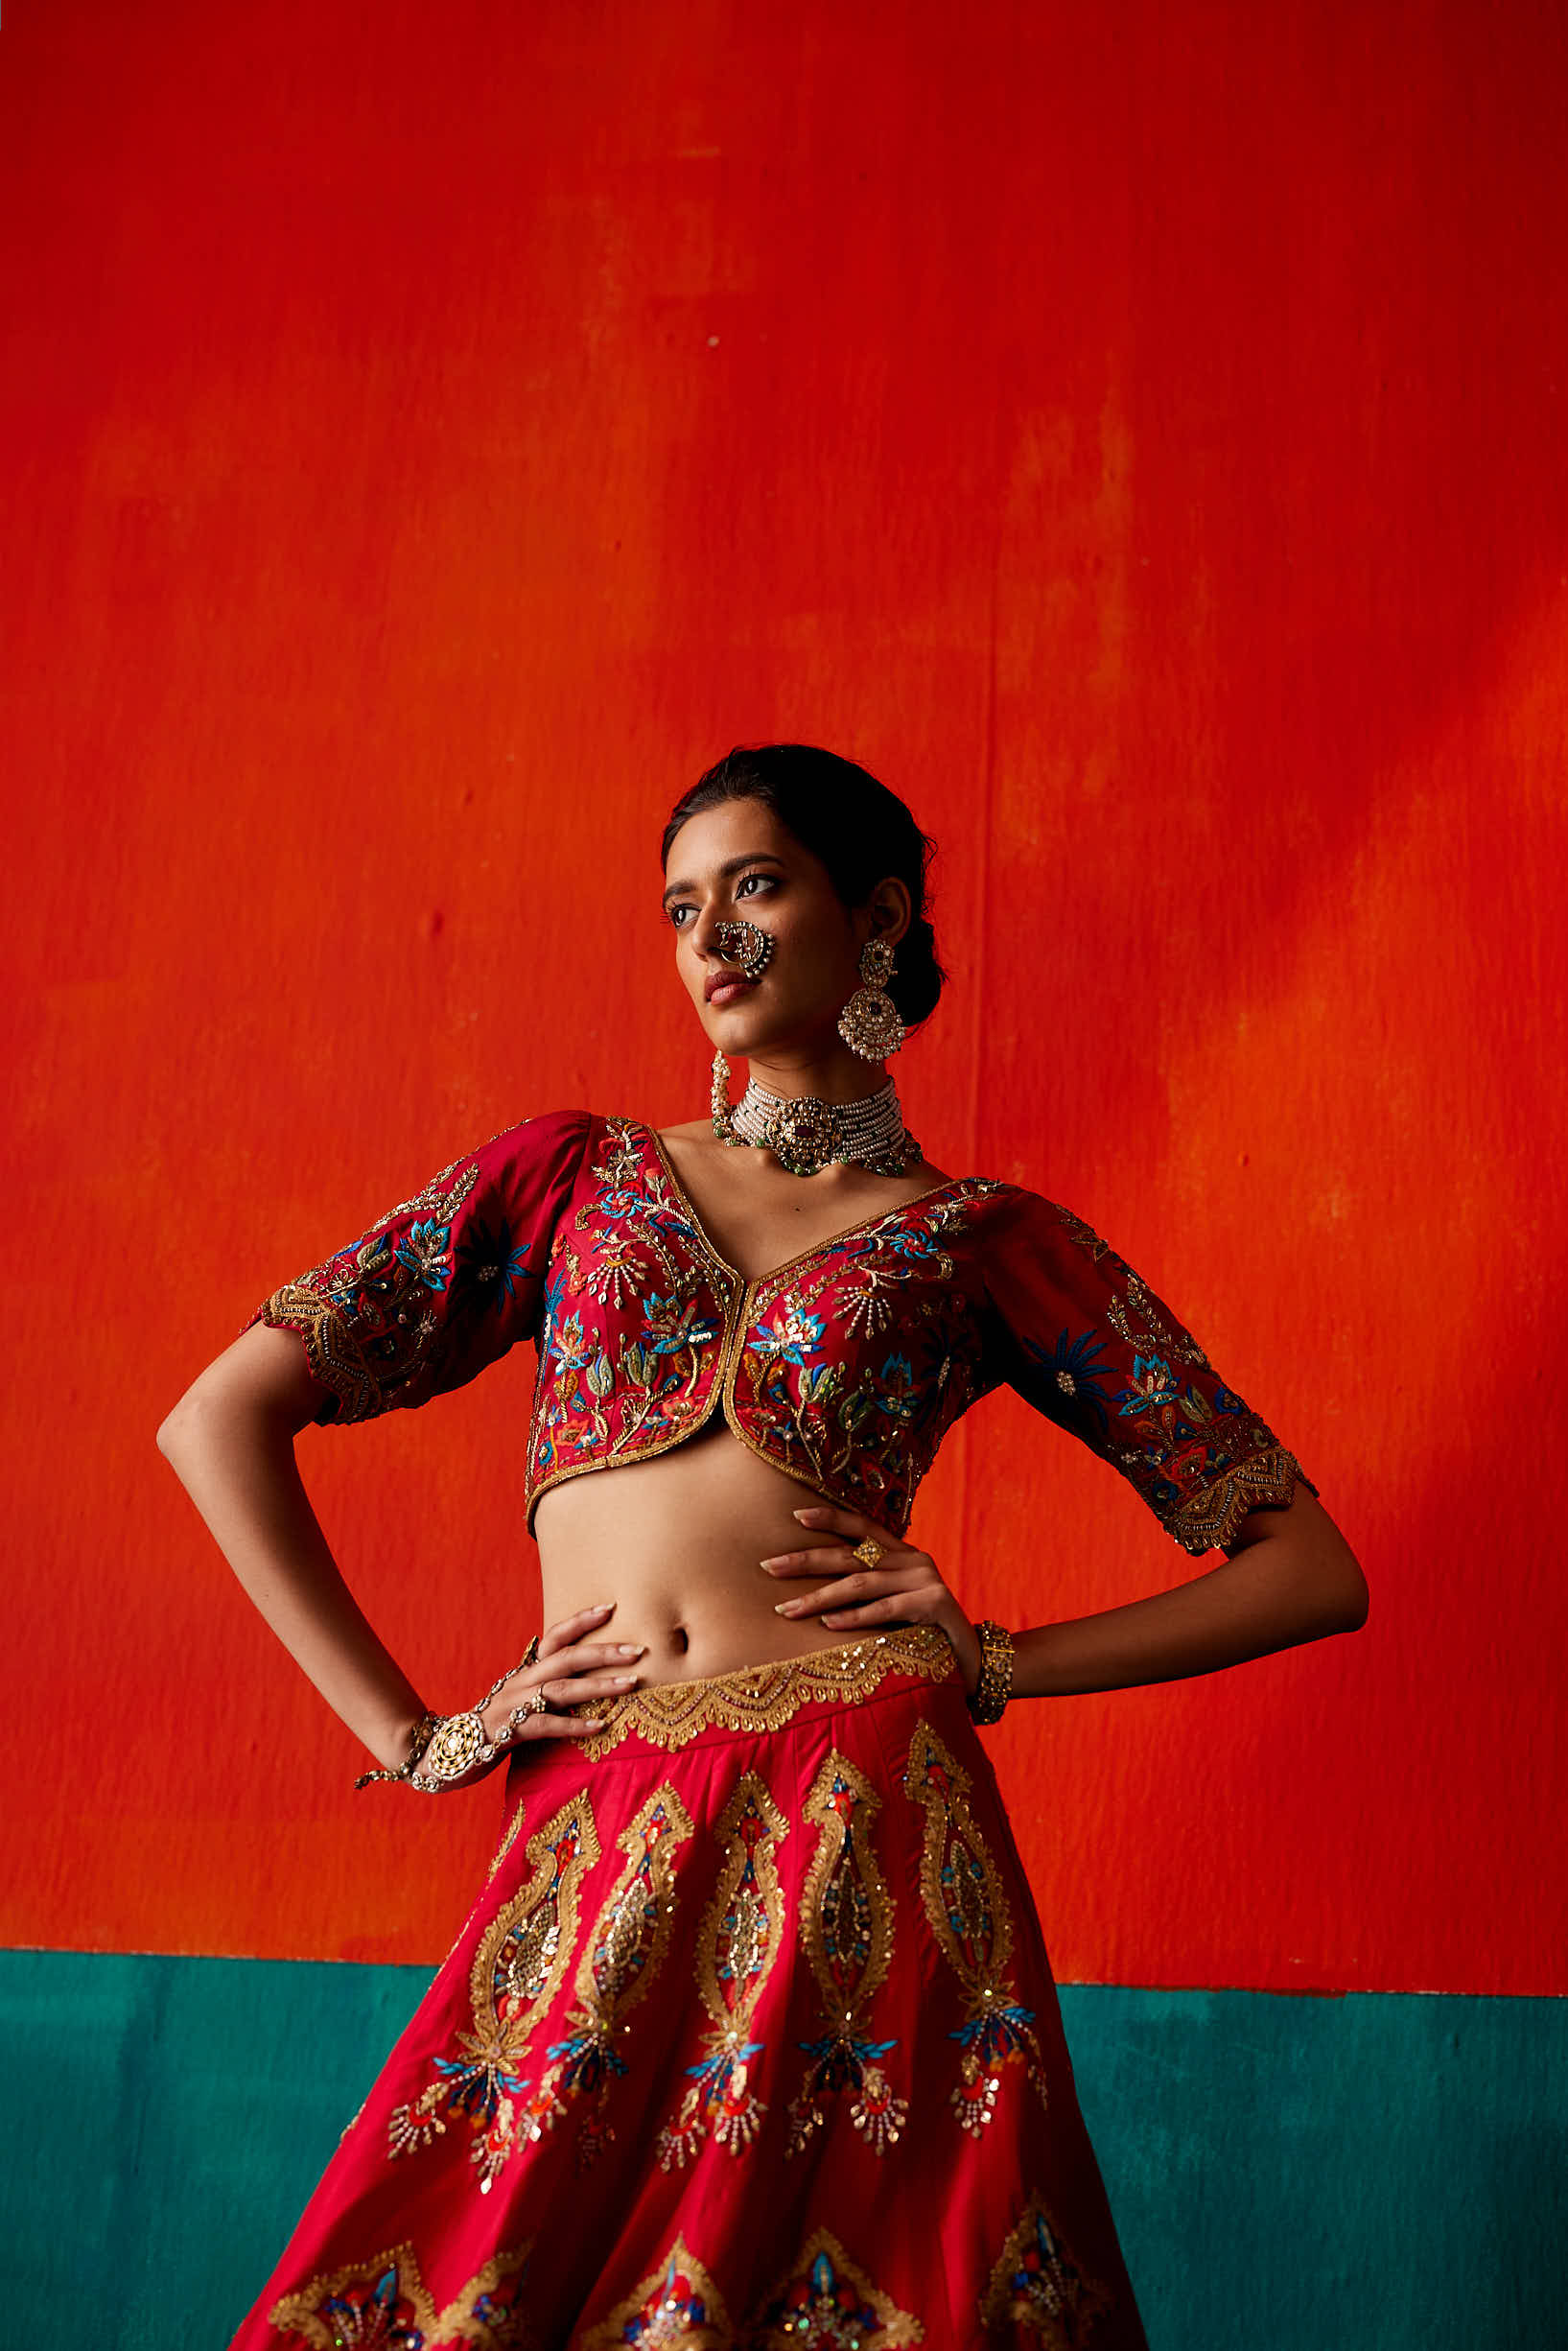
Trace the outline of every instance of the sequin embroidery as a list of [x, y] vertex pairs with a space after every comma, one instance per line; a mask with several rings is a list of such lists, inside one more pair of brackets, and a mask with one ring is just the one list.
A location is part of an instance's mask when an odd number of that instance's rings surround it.
[[393, 2158], [411, 2154], [445, 2134], [449, 2122], [464, 2116], [473, 2128], [471, 2153], [480, 2190], [487, 2193], [523, 2136], [539, 2136], [522, 2113], [527, 2081], [521, 2070], [530, 2038], [559, 1991], [576, 1940], [580, 1885], [601, 1850], [590, 1801], [585, 1791], [569, 1800], [527, 1842], [527, 1879], [519, 1893], [499, 1908], [478, 1945], [469, 1977], [474, 2030], [457, 2035], [457, 2056], [435, 2059], [437, 2077], [413, 2103], [397, 2105], [388, 2117], [388, 2155]]
[[569, 2099], [596, 2100], [577, 2136], [576, 2160], [585, 2169], [615, 2134], [606, 2113], [613, 2081], [629, 2068], [616, 2045], [628, 2011], [644, 1996], [662, 1965], [671, 1932], [675, 1905], [674, 1856], [694, 1831], [690, 1814], [672, 1786], [666, 1784], [649, 1797], [619, 1840], [627, 1865], [603, 1905], [585, 1946], [574, 1983], [575, 2007], [569, 2012], [564, 2037], [549, 2045], [550, 2063], [520, 2108], [520, 2127], [535, 2139], [567, 2112]]
[[743, 2333], [745, 2351], [887, 2351], [922, 2343], [926, 2338], [923, 2324], [878, 2289], [829, 2228], [821, 2225], [811, 2233], [788, 2273], [768, 2295]]
[[1006, 2334], [1011, 2343], [1019, 2327], [1038, 2337], [1048, 2351], [1076, 2351], [1089, 2337], [1099, 2316], [1111, 2308], [1111, 2297], [1101, 2287], [1082, 2274], [1049, 2218], [1043, 2199], [1037, 2194], [1031, 2197], [1004, 2242], [981, 2301], [981, 2317], [988, 2334]]
[[845, 2089], [853, 2093], [849, 2113], [856, 2130], [876, 2153], [884, 2154], [897, 2141], [907, 2116], [907, 2101], [896, 2094], [880, 2062], [896, 2046], [895, 2039], [874, 2040], [866, 2031], [871, 2004], [888, 1973], [894, 1943], [894, 1907], [873, 1848], [872, 1834], [881, 1802], [869, 1778], [834, 1748], [823, 1762], [803, 1807], [805, 1820], [818, 1829], [818, 1842], [801, 1897], [799, 1935], [820, 1994], [824, 2032], [802, 2046], [810, 2060], [804, 2086], [790, 2105], [786, 2155], [798, 2152], [826, 2121], [833, 2099]]
[[706, 2268], [677, 2236], [669, 2254], [581, 2338], [581, 2351], [728, 2351], [734, 2338], [720, 2290]]
[[750, 2086], [750, 2070], [764, 2044], [750, 2037], [752, 2017], [784, 1937], [784, 1907], [776, 1856], [789, 1826], [756, 1772], [743, 1773], [714, 1828], [723, 1853], [717, 1880], [697, 1929], [696, 1979], [699, 1994], [712, 2021], [703, 2057], [688, 2070], [690, 2082], [674, 2124], [661, 2131], [655, 2147], [662, 2168], [683, 2167], [697, 2151], [710, 2129], [716, 2144], [737, 2155], [755, 2136], [766, 2104]]
[[1002, 2065], [1018, 2060], [1043, 2104], [1047, 2094], [1043, 2059], [1033, 2027], [1035, 2011], [1019, 2003], [1008, 1979], [1013, 1940], [1012, 1915], [998, 1869], [974, 1821], [967, 1797], [971, 1780], [929, 1723], [922, 1722], [911, 1738], [904, 1786], [907, 1795], [925, 1811], [920, 1882], [929, 1927], [963, 1986], [967, 2003], [965, 2022], [950, 2034], [963, 2048], [959, 2081], [949, 2097], [963, 2129], [977, 2138], [995, 2108]]

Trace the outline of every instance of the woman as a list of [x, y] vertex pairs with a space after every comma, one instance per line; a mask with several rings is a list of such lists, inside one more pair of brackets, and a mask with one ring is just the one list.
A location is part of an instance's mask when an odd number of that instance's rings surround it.
[[[158, 1438], [249, 1594], [319, 1691], [403, 1790], [450, 1794], [507, 1761], [507, 1826], [489, 1879], [454, 1949], [335, 2156], [238, 2344], [571, 2346], [1142, 2345], [1144, 2338], [1076, 2099], [1040, 1921], [976, 1728], [1015, 1700], [1191, 1676], [1362, 1623], [1362, 1573], [1296, 1462], [1121, 1258], [1070, 1212], [1016, 1185], [945, 1173], [904, 1130], [885, 1062], [941, 990], [924, 891], [930, 845], [900, 800], [854, 764], [805, 745], [733, 751], [676, 806], [663, 846], [676, 968], [715, 1053], [712, 1116], [658, 1134], [633, 1117], [550, 1111], [492, 1138], [265, 1305], [170, 1415]], [[549, 1628], [475, 1709], [437, 1719], [350, 1600], [299, 1483], [292, 1443], [305, 1421], [355, 1421], [463, 1384], [527, 1336], [539, 1352], [525, 1482]], [[1121, 1471], [1190, 1554], [1221, 1547], [1225, 1563], [1153, 1599], [1015, 1634], [971, 1619], [907, 1529], [915, 1488], [950, 1424], [1004, 1381]], [[749, 1061], [745, 1094], [729, 1103], [727, 1054]]]

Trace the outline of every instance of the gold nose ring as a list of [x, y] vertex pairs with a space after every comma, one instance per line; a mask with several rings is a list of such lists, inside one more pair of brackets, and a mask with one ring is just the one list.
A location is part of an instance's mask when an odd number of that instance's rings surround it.
[[775, 943], [773, 937], [759, 927], [745, 920], [723, 920], [714, 925], [714, 934], [722, 960], [737, 962], [745, 977], [752, 980], [760, 977], [772, 957]]

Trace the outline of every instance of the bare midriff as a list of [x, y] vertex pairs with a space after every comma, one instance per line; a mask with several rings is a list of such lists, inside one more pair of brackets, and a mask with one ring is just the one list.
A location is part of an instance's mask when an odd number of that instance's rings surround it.
[[[842, 1565], [817, 1576], [768, 1573], [760, 1563], [767, 1556], [842, 1545], [847, 1538], [831, 1527], [808, 1531], [791, 1514], [800, 1507], [831, 1499], [769, 1463], [731, 1429], [717, 1398], [702, 1428], [662, 1455], [566, 1477], [540, 1496], [532, 1519], [541, 1561], [545, 1626], [599, 1601], [615, 1604], [601, 1637], [647, 1644], [635, 1667], [644, 1682], [711, 1676], [841, 1645], [875, 1628], [826, 1626], [819, 1612], [787, 1619], [774, 1612], [780, 1600], [819, 1590]], [[711, 1248], [740, 1281], [782, 1267], [816, 1242], [953, 1179], [923, 1160], [897, 1185], [839, 1165], [807, 1180], [758, 1166], [759, 1154], [717, 1147], [709, 1121], [696, 1120], [656, 1136], [673, 1180]]]
[[717, 1407], [697, 1434], [655, 1458], [586, 1472], [553, 1486], [540, 1498], [533, 1518], [541, 1563], [545, 1626], [599, 1601], [615, 1604], [601, 1637], [647, 1645], [635, 1669], [644, 1682], [709, 1676], [835, 1646], [858, 1637], [866, 1628], [825, 1626], [817, 1614], [792, 1619], [775, 1613], [779, 1600], [818, 1590], [830, 1576], [771, 1575], [760, 1563], [764, 1557], [843, 1541], [833, 1530], [807, 1531], [791, 1512], [827, 1498], [755, 1453], [732, 1431]]

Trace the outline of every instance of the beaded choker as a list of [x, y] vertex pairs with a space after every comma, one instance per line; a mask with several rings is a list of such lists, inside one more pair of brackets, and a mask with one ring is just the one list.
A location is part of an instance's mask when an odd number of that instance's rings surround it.
[[903, 1124], [896, 1086], [890, 1077], [875, 1093], [845, 1103], [829, 1102], [817, 1096], [790, 1097], [779, 1095], [751, 1077], [738, 1103], [732, 1107], [728, 1100], [729, 1064], [720, 1051], [714, 1061], [712, 1107], [714, 1133], [725, 1144], [768, 1148], [788, 1172], [807, 1177], [829, 1164], [858, 1164], [878, 1174], [901, 1175], [923, 1156], [920, 1145]]

